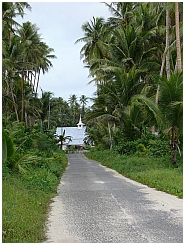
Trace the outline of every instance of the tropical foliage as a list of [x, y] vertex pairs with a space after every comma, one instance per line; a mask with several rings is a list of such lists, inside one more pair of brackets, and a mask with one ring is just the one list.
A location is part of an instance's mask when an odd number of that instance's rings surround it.
[[21, 122], [27, 127], [36, 127], [43, 131], [49, 130], [61, 124], [69, 125], [70, 126], [75, 125], [78, 121], [80, 113], [84, 117], [88, 98], [83, 94], [79, 100], [76, 95], [71, 95], [68, 102], [64, 101], [61, 97], [55, 99], [53, 93], [49, 91], [42, 91], [41, 97], [39, 99], [38, 90], [41, 71], [44, 75], [52, 66], [52, 59], [56, 58], [55, 54], [51, 54], [55, 51], [42, 41], [42, 38], [38, 27], [30, 22], [26, 22], [21, 25], [15, 21], [17, 15], [23, 17], [25, 8], [31, 10], [31, 6], [27, 3], [11, 3], [3, 2], [2, 5], [2, 84], [2, 112], [7, 120]]
[[179, 149], [179, 137], [182, 137], [182, 98], [183, 100], [182, 77], [182, 3], [148, 3], [114, 2], [112, 3], [105, 3], [112, 15], [108, 20], [93, 17], [91, 21], [83, 24], [84, 37], [80, 38], [75, 42], [85, 42], [80, 52], [82, 58], [85, 64], [89, 69], [89, 75], [97, 86], [97, 92], [94, 98], [94, 103], [86, 113], [86, 121], [89, 126], [89, 135], [96, 145], [100, 145], [104, 148], [111, 148], [123, 142], [133, 141], [145, 136], [149, 132], [157, 134], [159, 138], [169, 134], [169, 141], [171, 152], [171, 160], [174, 165], [176, 162], [176, 150]]
[[[67, 160], [64, 154], [57, 146], [57, 142], [55, 138], [56, 127], [67, 126], [76, 126], [80, 115], [86, 123], [88, 131], [86, 142], [97, 147], [89, 155], [97, 154], [107, 165], [138, 181], [143, 178], [145, 184], [156, 187], [156, 179], [164, 179], [164, 172], [170, 180], [158, 189], [182, 196], [182, 156], [183, 122], [183, 73], [182, 68], [183, 28], [182, 24], [183, 14], [183, 3], [143, 2], [121, 2], [103, 3], [110, 11], [110, 17], [106, 20], [101, 17], [93, 18], [82, 25], [84, 36], [75, 41], [85, 43], [79, 54], [89, 71], [90, 82], [96, 84], [97, 90], [94, 95], [92, 107], [87, 108], [89, 98], [82, 94], [79, 98], [73, 93], [66, 102], [62, 97], [56, 98], [52, 92], [41, 90], [40, 98], [38, 93], [40, 74], [48, 72], [52, 65], [52, 59], [56, 58], [53, 49], [43, 42], [37, 26], [28, 21], [21, 25], [16, 20], [17, 15], [23, 17], [25, 9], [31, 10], [31, 6], [25, 2], [2, 2], [2, 144], [3, 188], [3, 242], [40, 242], [44, 237], [44, 229], [45, 215], [51, 197], [55, 194], [62, 173], [67, 165]], [[170, 176], [168, 170], [169, 162], [166, 157], [171, 155], [171, 161], [178, 169], [171, 168]], [[66, 138], [70, 140], [68, 135], [64, 133], [58, 138], [62, 143]], [[150, 174], [154, 165], [154, 175]], [[103, 154], [99, 149], [106, 150]], [[143, 161], [141, 165], [141, 156]]]

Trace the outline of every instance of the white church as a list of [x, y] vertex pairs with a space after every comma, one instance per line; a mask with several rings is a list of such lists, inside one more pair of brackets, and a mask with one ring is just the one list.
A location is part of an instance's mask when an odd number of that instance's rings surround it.
[[[74, 146], [78, 148], [83, 148], [84, 144], [84, 140], [86, 136], [86, 127], [84, 123], [83, 123], [81, 119], [81, 115], [80, 114], [79, 124], [78, 122], [77, 127], [57, 127], [56, 131], [56, 135], [58, 136], [63, 135], [63, 134], [65, 130], [65, 134], [64, 137], [66, 137], [65, 141], [64, 141], [62, 146], [62, 150], [66, 150], [68, 147], [73, 146]], [[62, 142], [58, 143], [61, 144], [61, 143]]]

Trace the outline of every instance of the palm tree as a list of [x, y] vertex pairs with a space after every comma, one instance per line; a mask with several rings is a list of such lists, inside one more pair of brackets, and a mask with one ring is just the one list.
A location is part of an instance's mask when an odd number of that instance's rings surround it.
[[[46, 43], [40, 42], [39, 49], [40, 49], [39, 56], [37, 62], [37, 66], [39, 67], [35, 69], [35, 77], [34, 81], [35, 91], [37, 94], [38, 89], [40, 74], [41, 70], [44, 75], [46, 71], [47, 73], [49, 69], [49, 68], [53, 66], [51, 61], [49, 60], [52, 59], [58, 58], [54, 55], [50, 53], [54, 52], [54, 49], [49, 47]], [[37, 80], [36, 82], [36, 73], [38, 73]]]
[[55, 103], [55, 107], [52, 109], [51, 114], [51, 121], [55, 127], [62, 127], [62, 125], [65, 126], [72, 126], [71, 113], [70, 107], [69, 106], [67, 102], [61, 97], [57, 98], [53, 98], [53, 102]]
[[135, 8], [137, 5], [136, 3], [128, 2], [114, 2], [110, 3], [105, 3], [105, 4], [109, 9], [113, 17], [108, 18], [108, 25], [112, 27], [110, 28], [116, 28], [120, 26], [121, 25], [127, 25], [131, 22], [133, 21], [133, 12]]
[[3, 58], [2, 62], [3, 74], [3, 102], [6, 97], [6, 95], [11, 94], [12, 104], [13, 102], [14, 111], [16, 115], [16, 120], [19, 121], [18, 109], [15, 96], [14, 89], [14, 80], [16, 80], [18, 76], [18, 74], [14, 72], [20, 67], [17, 61], [18, 61], [20, 53], [20, 44], [19, 46], [20, 38], [17, 36], [15, 35], [12, 37], [11, 44], [6, 44], [5, 49], [3, 53]]
[[36, 25], [33, 25], [29, 22], [26, 22], [25, 24], [24, 22], [22, 28], [18, 29], [17, 32], [20, 38], [20, 47], [22, 48], [19, 59], [20, 67], [18, 72], [21, 74], [22, 80], [22, 112], [21, 121], [24, 122], [24, 112], [25, 114], [24, 107], [24, 96], [25, 92], [24, 90], [26, 79], [26, 75], [27, 71], [32, 69], [33, 66], [35, 66], [35, 62], [34, 64], [35, 59], [33, 59], [33, 51], [34, 49], [34, 54], [36, 57], [37, 49], [34, 47], [39, 43], [40, 39], [38, 33], [37, 34], [38, 28], [37, 29]]
[[[20, 37], [20, 42], [21, 40], [20, 46], [22, 47], [22, 51], [20, 55], [20, 71], [22, 78], [22, 121], [24, 121], [24, 83], [26, 82], [30, 82], [29, 79], [29, 73], [35, 73], [35, 75], [34, 82], [36, 78], [36, 74], [38, 71], [38, 78], [37, 80], [35, 92], [37, 92], [39, 80], [40, 70], [44, 71], [42, 72], [48, 71], [48, 68], [53, 65], [52, 64], [49, 59], [51, 58], [55, 58], [55, 56], [50, 54], [53, 50], [54, 49], [49, 48], [45, 43], [41, 42], [40, 34], [38, 34], [38, 30], [39, 30], [35, 24], [31, 24], [30, 22], [26, 22], [25, 24], [24, 22], [22, 28], [18, 29], [17, 32]], [[33, 86], [33, 88], [35, 84], [33, 85], [33, 81], [31, 81]]]
[[82, 118], [84, 116], [85, 112], [85, 105], [86, 105], [88, 101], [88, 97], [84, 96], [86, 95], [81, 95], [80, 99], [79, 100], [82, 106]]
[[[181, 80], [181, 75], [175, 77], [173, 73], [177, 56], [175, 46], [175, 37], [173, 29], [178, 28], [178, 19], [176, 26], [173, 17], [173, 12], [171, 8], [174, 3], [169, 4], [163, 3], [112, 3], [107, 5], [112, 12], [113, 17], [108, 19], [108, 23], [104, 22], [98, 33], [101, 33], [100, 38], [91, 43], [88, 34], [90, 29], [88, 23], [86, 23], [87, 31], [84, 38], [79, 41], [85, 41], [86, 45], [82, 48], [81, 53], [93, 79], [91, 82], [96, 82], [97, 86], [97, 91], [94, 103], [86, 113], [85, 118], [88, 124], [95, 125], [97, 122], [96, 128], [101, 128], [109, 142], [111, 144], [113, 134], [110, 130], [115, 128], [119, 129], [124, 139], [129, 140], [141, 137], [144, 128], [150, 128], [154, 125], [159, 131], [163, 131], [165, 127], [171, 134], [172, 149], [171, 149], [173, 162], [175, 162], [174, 151], [174, 146], [178, 147], [177, 141], [178, 135], [182, 130], [181, 123], [182, 125], [182, 100], [180, 90], [182, 91], [181, 81], [174, 83], [170, 80]], [[172, 98], [172, 92], [179, 95], [170, 102], [160, 99], [166, 96]], [[98, 52], [92, 51], [95, 46], [95, 41], [102, 44]], [[170, 85], [163, 81], [163, 71], [168, 77]], [[175, 122], [169, 117], [179, 118], [179, 125]], [[165, 112], [165, 107], [170, 109]], [[171, 25], [169, 22], [169, 16], [171, 19]], [[157, 104], [154, 101], [155, 95]], [[164, 25], [166, 20], [167, 26]], [[178, 16], [177, 8], [176, 12]]]
[[58, 135], [59, 139], [58, 141], [60, 142], [60, 149], [62, 150], [63, 143], [67, 140], [71, 141], [71, 136], [65, 136], [65, 129], [62, 134], [59, 136]]
[[[19, 46], [20, 40], [17, 36], [13, 35], [15, 32], [15, 26], [20, 26], [13, 18], [19, 15], [23, 18], [24, 12], [24, 8], [29, 8], [27, 9], [31, 10], [31, 8], [29, 4], [25, 2], [23, 3], [11, 3], [3, 2], [2, 5], [2, 26], [3, 34], [2, 32], [3, 42], [3, 74], [4, 72], [3, 80], [6, 81], [7, 88], [10, 88], [10, 91], [13, 103], [17, 121], [19, 121], [18, 113], [17, 111], [17, 107], [14, 96], [12, 87], [13, 77], [14, 72], [17, 67], [17, 61], [20, 50]], [[15, 66], [16, 63], [16, 68]]]
[[40, 100], [37, 95], [36, 96], [33, 90], [31, 85], [27, 83], [25, 83], [25, 94], [24, 98], [25, 114], [25, 126], [28, 127], [33, 127], [34, 124], [36, 119], [39, 117], [40, 117], [41, 109], [40, 104]]
[[[129, 117], [129, 112], [128, 107], [129, 109], [131, 99], [134, 95], [139, 94], [142, 89], [144, 85], [140, 81], [140, 75], [139, 70], [138, 72], [134, 66], [128, 73], [119, 70], [115, 71], [115, 75], [113, 80], [108, 83], [104, 84], [100, 84], [98, 87], [97, 96], [94, 101], [94, 105], [91, 106], [91, 110], [88, 110], [85, 117], [87, 121], [91, 120], [95, 118], [100, 122], [100, 121], [107, 124], [109, 129], [112, 127], [119, 127], [124, 133], [126, 137], [131, 139], [136, 136], [138, 137], [138, 133], [136, 134], [135, 128], [130, 116]], [[110, 129], [109, 132], [110, 134]]]
[[[166, 21], [165, 25], [166, 33], [166, 44], [163, 56], [162, 61], [160, 72], [160, 76], [162, 77], [165, 64], [165, 60], [166, 62], [166, 74], [168, 79], [169, 79], [171, 74], [170, 61], [170, 49], [169, 51], [170, 43], [170, 29], [171, 25], [170, 12], [170, 6], [167, 2], [165, 6], [164, 4], [164, 8], [166, 9]], [[158, 84], [156, 96], [156, 104], [158, 104], [158, 100], [160, 87], [159, 84]]]
[[82, 48], [80, 52], [81, 56], [81, 58], [84, 58], [84, 63], [86, 63], [88, 65], [93, 58], [101, 58], [105, 57], [106, 53], [107, 44], [105, 43], [108, 41], [107, 36], [107, 29], [105, 25], [105, 21], [104, 18], [97, 18], [93, 17], [93, 18], [94, 19], [89, 22], [87, 22], [82, 25], [82, 29], [84, 32], [84, 37], [78, 39], [75, 43], [84, 42], [85, 42], [85, 44]]
[[69, 104], [70, 104], [71, 108], [75, 108], [74, 107], [77, 103], [77, 97], [74, 93], [72, 96], [71, 94], [68, 100]]
[[[158, 26], [155, 24], [159, 22], [154, 11], [152, 14], [152, 18], [148, 12], [148, 5], [144, 6], [140, 3], [133, 6], [134, 10], [132, 13], [132, 21], [130, 25], [119, 24], [115, 28], [109, 29], [109, 36], [111, 36], [111, 40], [108, 44], [107, 50], [109, 50], [109, 55], [104, 59], [97, 59], [91, 61], [90, 66], [91, 76], [96, 75], [96, 77], [92, 80], [97, 82], [101, 80], [105, 82], [112, 80], [112, 76], [115, 70], [119, 69], [128, 71], [132, 66], [136, 66], [138, 69], [142, 69], [144, 71], [141, 78], [145, 82], [151, 82], [151, 74], [155, 72], [159, 73], [161, 57], [157, 54], [156, 50], [160, 48], [162, 53], [163, 45], [158, 41], [162, 39], [162, 34], [158, 30]], [[135, 20], [135, 24], [133, 24], [133, 19]], [[99, 66], [94, 64], [100, 64]], [[122, 13], [120, 16], [124, 15]], [[120, 19], [121, 22], [121, 16]]]
[[170, 79], [168, 79], [164, 77], [160, 78], [160, 84], [159, 103], [159, 107], [164, 115], [165, 119], [166, 127], [166, 133], [169, 133], [170, 135], [171, 158], [172, 164], [176, 164], [176, 149], [178, 149], [178, 139], [181, 134], [182, 136], [183, 128], [183, 79], [182, 72], [173, 72], [171, 75]]
[[15, 31], [15, 26], [20, 26], [20, 24], [15, 21], [14, 18], [19, 15], [22, 17], [24, 16], [24, 8], [26, 8], [29, 10], [31, 10], [31, 6], [26, 2], [2, 2], [2, 35], [4, 40], [6, 39], [10, 45], [12, 37], [12, 36]]
[[42, 127], [44, 126], [44, 129], [47, 129], [46, 123], [48, 123], [48, 116], [49, 110], [51, 110], [54, 105], [50, 102], [52, 102], [52, 99], [53, 93], [49, 91], [47, 92], [46, 92], [42, 90], [42, 96], [40, 100], [40, 115], [41, 119]]
[[[177, 68], [177, 67], [181, 67], [181, 57], [180, 39], [179, 24], [179, 18], [178, 3], [175, 3], [176, 9], [175, 14], [174, 11], [174, 3], [164, 3], [164, 10], [166, 13], [166, 44], [162, 60], [162, 63], [160, 72], [160, 76], [162, 77], [164, 68], [165, 66], [165, 59], [166, 61], [166, 74], [168, 79], [170, 78], [171, 72], [172, 70]], [[158, 86], [156, 96], [156, 103], [158, 103], [159, 90], [160, 88], [158, 84]], [[176, 27], [175, 25], [176, 35], [176, 41], [175, 39], [174, 29], [173, 25], [177, 22]], [[175, 51], [174, 44], [176, 42], [176, 49]], [[174, 62], [174, 58], [175, 56], [176, 60]], [[174, 13], [175, 15], [175, 21], [174, 18]], [[180, 61], [179, 63], [178, 63], [177, 59], [178, 60]], [[176, 61], [176, 66], [174, 64]], [[178, 70], [181, 71], [181, 68]]]
[[169, 36], [170, 28], [170, 11], [168, 8], [166, 11], [166, 71], [167, 77], [169, 80], [171, 72], [170, 65], [170, 53], [169, 49], [170, 43], [170, 34]]
[[73, 117], [73, 124], [75, 124], [77, 119], [77, 114], [79, 118], [79, 113], [80, 115], [79, 110], [80, 108], [78, 103], [77, 101], [77, 97], [74, 93], [72, 96], [71, 94], [68, 100], [71, 110]]

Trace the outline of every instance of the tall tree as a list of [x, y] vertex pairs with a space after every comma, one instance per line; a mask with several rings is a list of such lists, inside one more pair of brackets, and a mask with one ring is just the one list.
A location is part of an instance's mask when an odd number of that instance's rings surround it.
[[167, 7], [166, 14], [166, 71], [167, 77], [169, 80], [171, 72], [170, 65], [170, 53], [169, 49], [170, 43], [170, 25], [171, 25], [170, 21], [171, 23], [170, 18], [170, 11]]
[[169, 133], [170, 137], [171, 156], [171, 160], [173, 164], [176, 164], [176, 151], [178, 148], [178, 139], [181, 134], [182, 136], [183, 128], [183, 79], [182, 72], [174, 72], [173, 74], [172, 72], [170, 79], [163, 77], [160, 80], [159, 106], [163, 114], [166, 121], [166, 133]]
[[85, 113], [85, 107], [88, 101], [88, 97], [84, 96], [86, 95], [81, 95], [80, 99], [79, 100], [82, 106], [82, 117], [84, 117]]
[[77, 96], [74, 94], [70, 95], [70, 96], [68, 100], [71, 110], [73, 117], [73, 122], [74, 126], [76, 124], [76, 120], [78, 120], [77, 117], [79, 118], [80, 110], [79, 112], [80, 107], [77, 100]]
[[180, 38], [179, 23], [179, 3], [177, 2], [175, 2], [175, 17], [176, 29], [175, 27], [176, 31], [176, 40], [177, 56], [177, 70], [180, 71], [182, 70], [181, 53], [181, 49]]
[[84, 58], [84, 64], [85, 62], [88, 66], [89, 64], [89, 62], [94, 58], [103, 58], [105, 55], [106, 45], [105, 40], [107, 36], [107, 29], [105, 25], [104, 26], [105, 22], [104, 18], [97, 18], [93, 17], [93, 19], [89, 22], [87, 22], [82, 25], [82, 29], [84, 32], [84, 37], [78, 39], [75, 43], [81, 42], [85, 42], [85, 44], [82, 48], [80, 52], [81, 56], [81, 58]]
[[23, 17], [25, 13], [24, 12], [25, 7], [26, 9], [31, 10], [31, 6], [26, 2], [2, 2], [2, 33], [3, 39], [9, 40], [8, 41], [9, 45], [11, 42], [12, 35], [13, 35], [15, 30], [15, 26], [19, 26], [21, 25], [14, 20], [15, 16], [19, 16]]
[[[8, 87], [10, 87], [11, 95], [13, 103], [17, 121], [19, 121], [18, 113], [17, 112], [17, 108], [13, 92], [12, 86], [13, 78], [12, 76], [14, 72], [14, 67], [13, 67], [17, 61], [18, 49], [20, 52], [19, 45], [18, 45], [20, 41], [17, 37], [15, 37], [12, 45], [12, 39], [15, 32], [15, 26], [21, 26], [13, 19], [19, 14], [22, 18], [24, 15], [24, 8], [29, 8], [27, 9], [31, 10], [31, 8], [29, 4], [25, 2], [19, 3], [11, 3], [3, 2], [2, 5], [2, 28], [3, 48], [3, 64], [4, 80], [8, 79], [7, 82]], [[15, 58], [15, 54], [16, 52], [16, 56]]]

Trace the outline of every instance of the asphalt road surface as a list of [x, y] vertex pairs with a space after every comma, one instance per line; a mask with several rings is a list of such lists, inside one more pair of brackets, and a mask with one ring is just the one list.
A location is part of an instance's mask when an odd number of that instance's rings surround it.
[[155, 243], [183, 243], [183, 221], [182, 214], [183, 204], [182, 200], [176, 197], [156, 190], [128, 179], [119, 174], [115, 171], [109, 169], [99, 164], [98, 162], [87, 159], [83, 154], [68, 154], [69, 165], [63, 175], [58, 190], [58, 194], [53, 200], [47, 223], [47, 242], [56, 243]]

